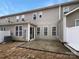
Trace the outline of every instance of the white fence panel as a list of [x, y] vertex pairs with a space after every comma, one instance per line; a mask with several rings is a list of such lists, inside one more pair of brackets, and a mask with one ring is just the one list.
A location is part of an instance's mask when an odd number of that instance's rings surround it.
[[1, 44], [4, 40], [4, 36], [10, 36], [10, 31], [0, 31], [0, 42]]
[[65, 32], [66, 36], [66, 41], [68, 44], [69, 45], [76, 50], [79, 51], [79, 27], [73, 27], [71, 28], [66, 28], [66, 34]]

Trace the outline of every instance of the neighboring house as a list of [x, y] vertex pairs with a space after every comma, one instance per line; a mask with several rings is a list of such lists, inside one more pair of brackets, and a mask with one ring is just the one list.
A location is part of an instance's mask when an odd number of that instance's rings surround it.
[[[0, 17], [0, 30], [2, 31], [6, 31], [10, 30], [12, 36], [17, 40], [25, 41], [29, 41], [35, 39], [46, 39], [53, 40], [60, 39], [63, 43], [63, 17], [65, 13], [67, 13], [76, 8], [79, 7], [79, 2], [77, 1], [73, 2], [69, 2], [60, 4], [58, 4], [51, 6], [46, 7], [33, 10], [20, 13], [9, 15], [4, 16]], [[71, 24], [72, 25], [70, 22], [69, 25]]]
[[64, 33], [63, 39], [65, 40], [63, 41], [67, 43], [63, 44], [67, 47], [73, 52], [77, 55], [79, 56], [79, 7], [76, 8], [65, 14], [63, 18], [63, 22], [64, 28], [63, 27], [64, 31], [63, 33]]

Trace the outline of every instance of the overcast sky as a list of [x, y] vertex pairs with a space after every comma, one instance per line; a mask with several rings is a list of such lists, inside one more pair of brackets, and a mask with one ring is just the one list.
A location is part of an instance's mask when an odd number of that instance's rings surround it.
[[29, 10], [43, 7], [48, 6], [55, 4], [69, 1], [70, 0], [59, 0], [61, 1], [57, 0], [0, 0], [0, 16], [10, 14], [21, 12]]

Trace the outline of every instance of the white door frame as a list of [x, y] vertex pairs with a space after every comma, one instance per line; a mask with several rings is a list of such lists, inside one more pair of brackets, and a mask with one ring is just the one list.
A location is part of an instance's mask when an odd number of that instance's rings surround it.
[[[28, 23], [28, 41], [31, 41], [35, 39], [35, 26], [30, 26], [32, 25]], [[30, 27], [33, 27], [34, 29], [34, 38], [30, 39]]]

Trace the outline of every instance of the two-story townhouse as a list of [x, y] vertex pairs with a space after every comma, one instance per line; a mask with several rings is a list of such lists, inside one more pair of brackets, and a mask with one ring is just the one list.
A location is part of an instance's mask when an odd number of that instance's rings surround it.
[[32, 10], [20, 13], [14, 14], [3, 16], [0, 17], [0, 30], [3, 31], [8, 31], [8, 29], [11, 33], [11, 35], [16, 39], [14, 40], [28, 41], [36, 39], [43, 39], [47, 40], [46, 39], [50, 40], [54, 40], [59, 39], [63, 42], [63, 30], [64, 32], [63, 27], [63, 18], [65, 13], [67, 13], [76, 8], [79, 7], [79, 1], [71, 1], [73, 2], [68, 2], [54, 5], [42, 8]]

